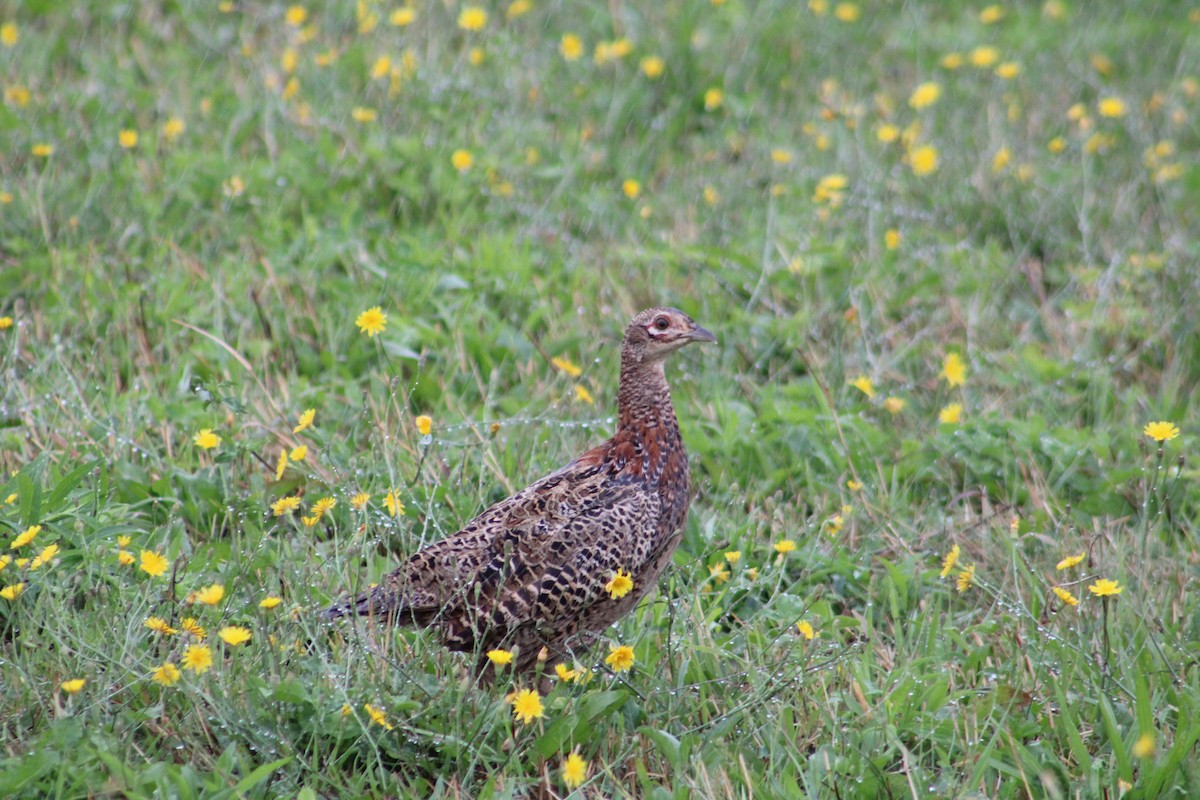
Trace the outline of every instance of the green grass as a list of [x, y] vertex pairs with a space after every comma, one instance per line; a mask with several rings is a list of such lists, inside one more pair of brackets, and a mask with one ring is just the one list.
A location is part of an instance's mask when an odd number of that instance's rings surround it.
[[[0, 312], [16, 323], [0, 333], [0, 546], [41, 524], [17, 559], [59, 545], [49, 564], [6, 563], [0, 588], [24, 583], [24, 593], [0, 603], [0, 796], [513, 797], [566, 795], [561, 760], [574, 749], [590, 762], [585, 797], [1189, 797], [1200, 793], [1200, 594], [1197, 590], [1197, 473], [1191, 462], [1200, 375], [1197, 13], [1169, 3], [1145, 9], [1019, 2], [987, 25], [975, 9], [940, 3], [864, 3], [855, 22], [795, 2], [535, 3], [526, 15], [492, 4], [483, 31], [459, 28], [460, 4], [420, 3], [410, 26], [389, 25], [393, 5], [314, 2], [298, 28], [278, 3], [95, 3], [65, 11], [39, 1], [0, 6], [17, 39], [0, 47]], [[684, 540], [660, 587], [604, 638], [636, 650], [633, 671], [611, 674], [604, 642], [573, 666], [597, 670], [588, 683], [557, 683], [536, 723], [515, 722], [505, 693], [472, 686], [468, 657], [447, 653], [427, 633], [318, 622], [315, 612], [610, 432], [620, 331], [636, 310], [676, 304], [719, 335], [721, 346], [687, 350], [668, 368], [697, 491]], [[146, 617], [198, 618], [215, 653], [213, 669], [162, 688], [150, 674], [196, 639], [148, 631]], [[269, 513], [272, 502], [297, 493], [338, 503], [315, 527]], [[121, 537], [172, 562], [160, 578], [118, 561]], [[353, 325], [358, 313], [378, 304], [388, 329], [370, 340]], [[593, 59], [595, 44], [626, 36], [633, 51], [605, 64]], [[967, 383], [953, 388], [939, 374], [949, 352], [965, 359]], [[936, 147], [937, 171], [914, 175], [907, 150]], [[1141, 428], [1162, 418], [1183, 431], [1160, 447]], [[926, 80], [942, 88], [934, 105], [913, 110], [908, 97]], [[226, 588], [218, 605], [187, 604], [189, 593], [217, 582]], [[301, 445], [309, 455], [275, 480], [278, 452]], [[253, 640], [233, 648], [216, 637], [227, 624], [249, 628]], [[1123, 593], [1104, 602], [1086, 589], [1100, 578], [1119, 580]], [[558, 49], [565, 33], [583, 39], [584, 58], [565, 62]], [[969, 54], [983, 44], [1000, 50], [996, 65], [972, 67]], [[381, 501], [394, 487], [407, 512], [392, 519]], [[191, 442], [206, 427], [223, 438], [211, 452]], [[657, 79], [638, 69], [650, 54], [666, 63]], [[291, 432], [304, 408], [317, 409], [312, 429]], [[825, 199], [817, 187], [836, 174], [846, 187]], [[551, 365], [558, 356], [583, 367], [577, 379]], [[1104, 98], [1121, 98], [1124, 115], [1101, 115]], [[941, 578], [942, 560], [957, 543], [960, 563]], [[709, 574], [736, 549], [727, 582]], [[950, 403], [963, 407], [958, 423], [937, 422]], [[965, 565], [977, 569], [970, 588], [954, 586]], [[364, 704], [380, 708], [393, 729], [372, 722]], [[429, 440], [415, 429], [418, 414], [434, 419]], [[460, 148], [474, 159], [464, 172], [450, 162]], [[349, 503], [360, 490], [373, 496], [364, 513]], [[1054, 586], [1081, 598], [1065, 609]], [[908, 133], [883, 143], [881, 125]], [[874, 398], [850, 384], [866, 375]]]

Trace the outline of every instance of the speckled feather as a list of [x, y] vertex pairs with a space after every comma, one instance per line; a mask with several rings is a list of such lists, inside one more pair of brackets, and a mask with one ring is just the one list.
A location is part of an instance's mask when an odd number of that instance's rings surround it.
[[[677, 309], [655, 308], [638, 313], [626, 330], [622, 351], [617, 430], [611, 439], [512, 496], [488, 508], [457, 533], [419, 551], [371, 591], [326, 610], [327, 618], [363, 614], [439, 630], [448, 648], [482, 653], [497, 646], [518, 650], [517, 671], [532, 669], [543, 646], [555, 657], [590, 643], [594, 635], [627, 613], [654, 586], [679, 541], [689, 505], [689, 468], [663, 369], [664, 357], [691, 341], [712, 342], [716, 339]], [[620, 599], [612, 599], [604, 587], [619, 569], [632, 574], [634, 590]], [[481, 655], [478, 669], [486, 672], [487, 660]]]

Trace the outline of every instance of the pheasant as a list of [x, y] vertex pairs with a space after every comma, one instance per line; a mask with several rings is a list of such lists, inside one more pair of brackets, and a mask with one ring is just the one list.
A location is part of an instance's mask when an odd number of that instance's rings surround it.
[[[488, 649], [514, 649], [516, 672], [533, 671], [541, 656], [562, 659], [575, 647], [587, 647], [603, 629], [629, 612], [655, 584], [681, 538], [689, 503], [689, 467], [664, 372], [665, 357], [692, 342], [716, 342], [715, 336], [676, 308], [651, 308], [636, 315], [626, 329], [622, 345], [617, 427], [612, 438], [475, 517], [458, 533], [421, 549], [370, 591], [326, 609], [327, 620], [358, 614], [437, 630], [448, 649], [478, 653], [477, 674], [489, 672]], [[633, 583], [627, 594], [619, 591], [626, 575]]]

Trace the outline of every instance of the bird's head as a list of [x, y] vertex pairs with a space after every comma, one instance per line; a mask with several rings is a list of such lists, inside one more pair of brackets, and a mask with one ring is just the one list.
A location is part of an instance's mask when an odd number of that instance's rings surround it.
[[675, 308], [650, 308], [636, 315], [626, 330], [623, 350], [637, 361], [643, 363], [660, 361], [673, 352], [692, 342], [716, 343], [717, 339], [712, 333], [696, 324], [689, 316]]

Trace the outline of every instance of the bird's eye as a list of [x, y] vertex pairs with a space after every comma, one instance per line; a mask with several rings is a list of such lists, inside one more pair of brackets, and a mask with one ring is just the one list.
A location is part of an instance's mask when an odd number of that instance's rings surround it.
[[660, 331], [664, 331], [668, 329], [670, 325], [669, 320], [664, 316], [659, 316], [653, 323], [655, 328]]

